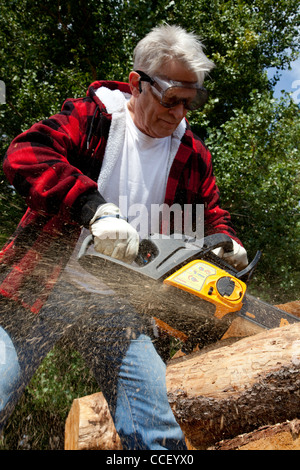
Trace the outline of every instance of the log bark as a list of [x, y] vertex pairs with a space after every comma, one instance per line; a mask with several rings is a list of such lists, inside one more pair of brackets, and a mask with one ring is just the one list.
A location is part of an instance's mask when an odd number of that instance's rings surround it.
[[208, 449], [209, 450], [300, 450], [300, 421], [298, 418], [293, 420], [271, 426], [266, 426], [247, 434], [240, 435], [230, 440], [225, 440], [218, 443]]
[[257, 334], [240, 340], [231, 345], [204, 353], [199, 352], [170, 363], [167, 368], [167, 386], [169, 400], [175, 416], [191, 445], [198, 449], [204, 449], [221, 440], [232, 438], [240, 434], [251, 432], [261, 426], [279, 423], [299, 417], [300, 402], [300, 325], [297, 323]]
[[[167, 385], [173, 410], [185, 433], [188, 449], [193, 450], [207, 448], [212, 450], [255, 449], [296, 449], [300, 449], [299, 438], [300, 421], [295, 419], [290, 423], [276, 424], [276, 426], [264, 426], [269, 419], [277, 421], [282, 415], [296, 417], [299, 412], [292, 416], [299, 405], [299, 382], [300, 340], [295, 331], [289, 331], [289, 327], [270, 333], [238, 317], [219, 342], [189, 356], [171, 361], [167, 367]], [[123, 449], [102, 392], [74, 400], [66, 422], [65, 431], [65, 450], [118, 450]], [[296, 301], [277, 306], [288, 312], [300, 317], [300, 302]], [[241, 342], [240, 338], [257, 335], [245, 343]], [[247, 428], [257, 428], [262, 423], [263, 428], [247, 433]], [[232, 342], [236, 345], [233, 349], [227, 349]], [[289, 383], [295, 379], [295, 388]], [[216, 443], [229, 434], [229, 438]], [[198, 414], [193, 415], [195, 409]], [[292, 326], [291, 330], [298, 329]]]
[[120, 439], [117, 433], [106, 401], [102, 393], [101, 392], [74, 400], [66, 421], [65, 430], [65, 450], [121, 450], [122, 447]]

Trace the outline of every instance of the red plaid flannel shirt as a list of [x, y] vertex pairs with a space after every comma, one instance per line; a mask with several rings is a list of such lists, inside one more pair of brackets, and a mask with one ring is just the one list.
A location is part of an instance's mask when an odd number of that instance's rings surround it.
[[[82, 226], [86, 226], [97, 208], [104, 200], [98, 191], [97, 182], [103, 159], [110, 128], [111, 118], [104, 105], [95, 94], [96, 89], [101, 86], [130, 93], [129, 85], [124, 82], [94, 82], [89, 88], [86, 97], [78, 99], [69, 99], [63, 105], [61, 112], [32, 126], [31, 128], [14, 139], [9, 147], [4, 160], [4, 170], [9, 181], [25, 199], [28, 207], [15, 232], [0, 252], [0, 295], [14, 300], [32, 312], [38, 313], [46, 300], [62, 270], [68, 261], [79, 235]], [[206, 235], [217, 232], [226, 233], [239, 242], [231, 223], [229, 213], [219, 207], [219, 193], [213, 173], [210, 153], [201, 140], [193, 134], [188, 125], [171, 169], [166, 190], [165, 203], [171, 206], [175, 203], [186, 204], [204, 204]]]

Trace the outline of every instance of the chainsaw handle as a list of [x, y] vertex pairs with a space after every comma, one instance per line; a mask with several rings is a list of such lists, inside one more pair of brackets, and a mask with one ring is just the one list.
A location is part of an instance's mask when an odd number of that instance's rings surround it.
[[214, 249], [222, 247], [225, 253], [233, 251], [233, 242], [232, 238], [225, 234], [221, 233], [215, 233], [217, 234], [210, 235], [205, 237], [201, 240], [200, 241], [204, 250], [211, 251]]
[[202, 238], [204, 239], [197, 239], [185, 236], [181, 234], [176, 234], [169, 236], [165, 236], [155, 234], [140, 242], [139, 253], [132, 266], [120, 260], [114, 259], [96, 252], [89, 253], [89, 249], [93, 242], [93, 238], [90, 234], [83, 242], [77, 258], [82, 265], [89, 263], [89, 259], [94, 261], [98, 258], [99, 263], [106, 260], [116, 265], [121, 265], [127, 269], [135, 270], [153, 279], [158, 279], [163, 278], [175, 269], [179, 269], [184, 264], [197, 258], [202, 258], [211, 251], [216, 248], [221, 247], [226, 251], [233, 251], [233, 240], [227, 235], [219, 233]]
[[233, 241], [227, 234], [217, 233], [200, 239], [189, 237], [187, 237], [181, 234], [175, 234], [165, 239], [163, 238], [152, 237], [144, 239], [140, 242], [138, 255], [135, 261], [141, 266], [147, 264], [151, 261], [155, 260], [160, 264], [157, 259], [158, 257], [162, 262], [163, 258], [166, 261], [172, 258], [177, 259], [177, 261], [186, 262], [192, 257], [197, 256], [201, 258], [216, 248], [222, 247], [226, 253], [233, 250]]
[[[188, 237], [181, 236], [178, 239], [179, 246], [182, 246], [182, 243], [198, 248], [206, 253], [216, 248], [222, 247], [224, 250], [224, 252], [229, 252], [233, 250], [233, 241], [228, 235], [221, 233], [217, 233], [204, 237], [203, 239], [199, 239]], [[159, 253], [158, 245], [155, 243], [155, 239], [148, 238], [150, 239], [143, 239], [140, 243], [138, 258], [141, 260], [145, 253], [150, 253], [155, 258]], [[90, 236], [86, 237], [82, 244], [78, 258], [80, 259], [87, 251], [89, 246], [93, 245], [93, 235], [88, 235]], [[170, 237], [174, 240], [177, 238]], [[148, 258], [147, 261], [151, 261]]]

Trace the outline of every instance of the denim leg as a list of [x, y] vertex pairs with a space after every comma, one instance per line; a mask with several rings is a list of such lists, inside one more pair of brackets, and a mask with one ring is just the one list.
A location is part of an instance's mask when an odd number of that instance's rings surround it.
[[[57, 341], [75, 324], [79, 312], [75, 309], [70, 309], [68, 302], [72, 294], [74, 298], [74, 289], [70, 293], [64, 284], [61, 288], [58, 284], [50, 297], [48, 303], [39, 315], [32, 314], [16, 303], [0, 296], [0, 432], [3, 430], [17, 403], [26, 387], [42, 361], [51, 350]], [[72, 312], [67, 315], [68, 309]]]
[[166, 372], [166, 367], [154, 347], [150, 338], [145, 335], [140, 335], [137, 339], [132, 340], [120, 368], [117, 393], [117, 404], [114, 418], [116, 428], [121, 439], [124, 449], [175, 450], [181, 450], [186, 448], [183, 434], [175, 419], [167, 399], [167, 393], [165, 376]]
[[42, 318], [37, 317], [29, 322], [19, 320], [15, 322], [19, 327], [17, 332], [9, 323], [7, 331], [0, 326], [0, 433], [2, 432], [17, 403], [43, 359], [62, 335], [61, 331], [53, 331]]
[[166, 372], [166, 366], [156, 351], [151, 340], [151, 322], [146, 318], [135, 312], [129, 304], [119, 301], [115, 298], [99, 299], [96, 303], [94, 298], [92, 304], [97, 306], [96, 310], [89, 309], [89, 322], [84, 321], [75, 334], [74, 339], [82, 355], [91, 368], [102, 392], [106, 399], [117, 431], [119, 435], [124, 449], [129, 450], [150, 450], [166, 449], [181, 450], [186, 448], [183, 434], [175, 419], [168, 401], [165, 376]]
[[[124, 449], [185, 449], [183, 436], [179, 426], [176, 422], [168, 402], [165, 380], [165, 366], [155, 349], [150, 339], [151, 321], [135, 312], [129, 304], [117, 298], [108, 296], [104, 298], [98, 295], [81, 293], [66, 283], [60, 283], [54, 290], [47, 304], [36, 319], [21, 322], [20, 313], [12, 316], [16, 325], [10, 324], [9, 333], [14, 331], [13, 340], [16, 348], [21, 369], [21, 377], [19, 385], [14, 388], [14, 397], [9, 406], [14, 404], [26, 386], [41, 361], [59, 339], [66, 334], [74, 341], [74, 346], [83, 356], [92, 370], [107, 401], [123, 445]], [[4, 414], [0, 411], [0, 427], [10, 415], [5, 407]]]

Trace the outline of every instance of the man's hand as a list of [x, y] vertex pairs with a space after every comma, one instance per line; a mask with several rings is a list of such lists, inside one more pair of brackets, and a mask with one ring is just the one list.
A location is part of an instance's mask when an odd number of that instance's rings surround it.
[[212, 252], [216, 254], [219, 257], [223, 259], [239, 271], [245, 268], [248, 264], [247, 252], [246, 251], [244, 247], [243, 247], [234, 240], [232, 240], [233, 242], [233, 251], [229, 252], [226, 253], [222, 247], [212, 250]]
[[96, 251], [108, 256], [130, 263], [136, 258], [139, 247], [139, 237], [136, 231], [122, 216], [118, 207], [111, 203], [107, 203], [98, 207], [96, 212], [90, 222], [90, 230], [94, 238], [94, 247]]

